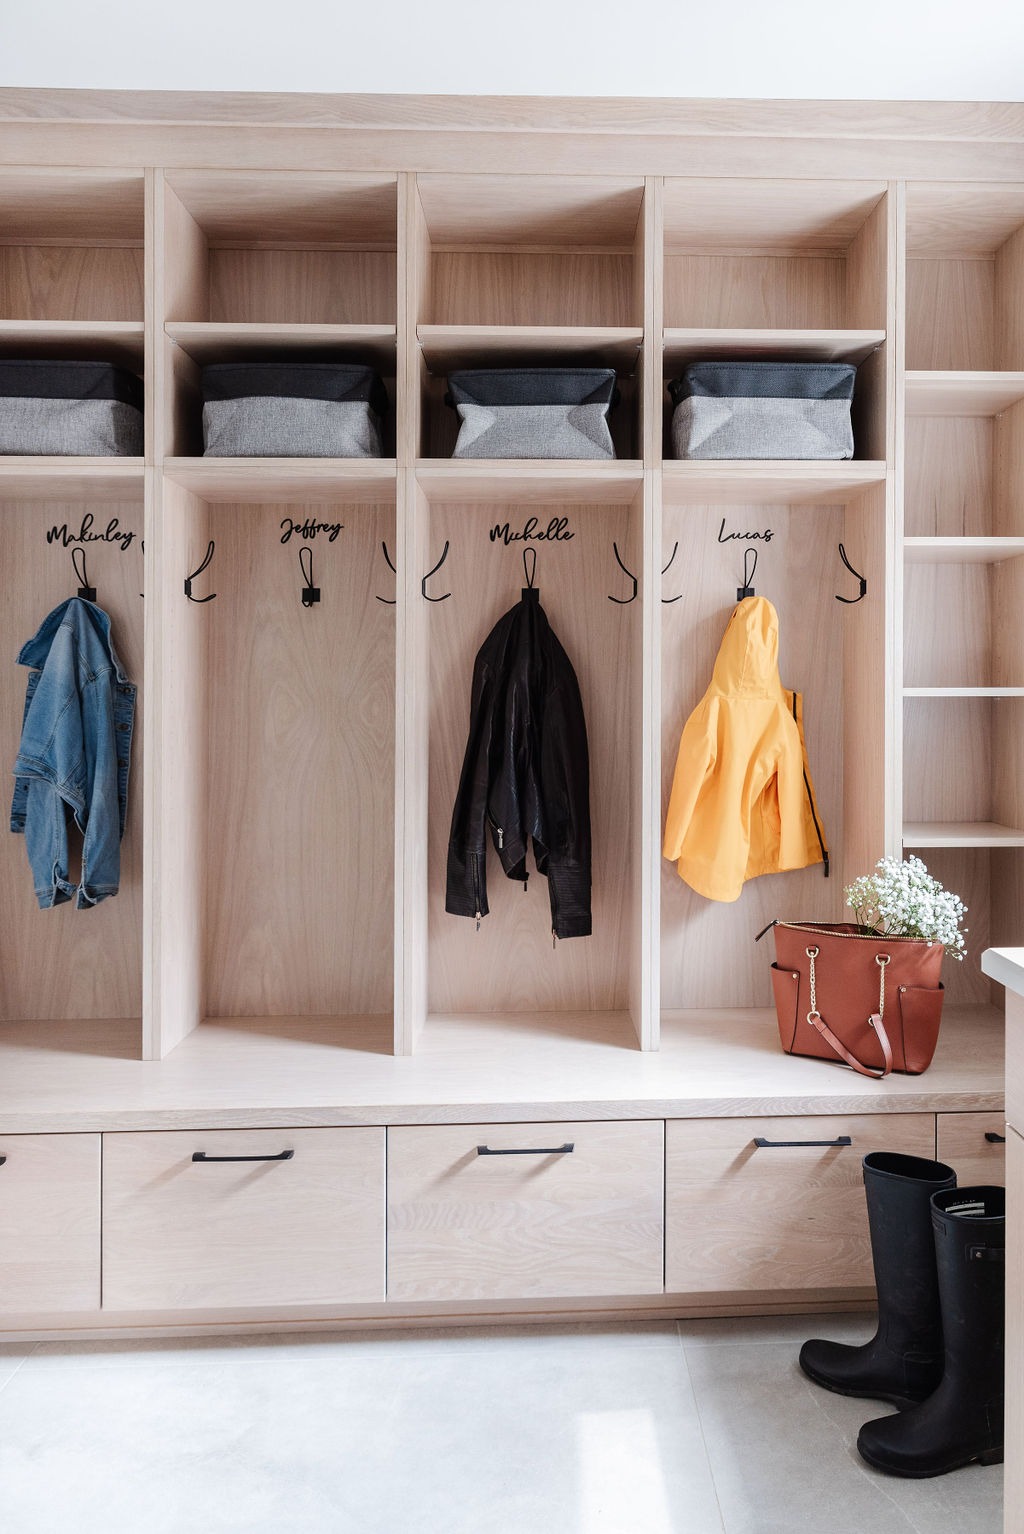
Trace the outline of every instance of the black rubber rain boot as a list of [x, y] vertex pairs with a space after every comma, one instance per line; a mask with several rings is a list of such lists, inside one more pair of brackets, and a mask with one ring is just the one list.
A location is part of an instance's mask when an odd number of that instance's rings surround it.
[[931, 1200], [945, 1347], [945, 1367], [940, 1385], [926, 1401], [902, 1413], [866, 1423], [859, 1434], [858, 1451], [869, 1464], [890, 1474], [913, 1479], [939, 1475], [976, 1461], [984, 1465], [1003, 1462], [1005, 1245], [1005, 1188], [979, 1186], [937, 1193]]
[[874, 1152], [864, 1157], [863, 1169], [879, 1315], [876, 1336], [861, 1346], [816, 1339], [804, 1343], [799, 1356], [800, 1369], [814, 1382], [839, 1394], [889, 1401], [903, 1409], [925, 1399], [939, 1386], [943, 1367], [943, 1345], [930, 1200], [933, 1192], [955, 1188], [956, 1172], [941, 1162], [896, 1153]]

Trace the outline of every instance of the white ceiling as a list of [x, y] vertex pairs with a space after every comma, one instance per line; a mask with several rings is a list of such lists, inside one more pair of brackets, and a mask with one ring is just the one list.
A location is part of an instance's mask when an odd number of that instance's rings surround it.
[[1024, 101], [1024, 5], [1018, 0], [705, 0], [128, 0], [0, 0], [0, 85], [153, 89], [714, 97]]

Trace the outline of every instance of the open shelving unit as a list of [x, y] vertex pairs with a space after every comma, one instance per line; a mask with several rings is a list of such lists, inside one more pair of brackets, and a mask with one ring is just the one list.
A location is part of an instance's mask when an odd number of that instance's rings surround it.
[[[867, 1298], [866, 1241], [853, 1280], [839, 1280], [831, 1247], [770, 1277], [677, 1276], [701, 1260], [680, 1238], [696, 1167], [742, 1167], [754, 1126], [855, 1115], [858, 1151], [877, 1142], [934, 1155], [947, 1117], [979, 1131], [1002, 1107], [1000, 995], [977, 963], [984, 947], [1018, 940], [1024, 884], [1024, 121], [893, 107], [882, 137], [870, 104], [837, 104], [819, 118], [786, 103], [639, 118], [623, 104], [559, 105], [375, 103], [359, 98], [314, 118], [225, 100], [157, 124], [119, 100], [109, 121], [7, 122], [0, 126], [0, 355], [107, 358], [145, 374], [147, 451], [141, 459], [0, 458], [0, 558], [11, 571], [1, 621], [10, 655], [76, 584], [60, 530], [117, 521], [130, 540], [87, 544], [88, 571], [140, 694], [121, 893], [89, 914], [33, 911], [23, 846], [8, 836], [0, 854], [0, 939], [20, 962], [0, 968], [0, 1134], [89, 1140], [85, 1183], [99, 1174], [99, 1136], [183, 1132], [365, 1134], [367, 1178], [386, 1175], [385, 1130], [613, 1124], [635, 1148], [647, 1286], [636, 1293], [588, 1278], [576, 1288], [437, 1288], [406, 1272], [396, 1287], [411, 1314], [535, 1313], [550, 1294], [648, 1311], [663, 1261], [658, 1210], [676, 1221], [662, 1309], [735, 1309]], [[523, 548], [537, 551], [536, 586], [580, 680], [590, 743], [595, 935], [552, 945], [546, 881], [514, 886], [489, 864], [490, 914], [481, 927], [444, 913], [445, 855], [478, 647], [524, 586]], [[735, 905], [703, 901], [660, 855], [663, 818], [681, 729], [706, 687], [750, 549], [759, 554], [753, 585], [780, 613], [782, 683], [804, 694], [807, 746], [832, 864], [749, 881]], [[842, 920], [844, 884], [907, 848], [970, 906], [969, 962], [950, 966], [940, 1051], [926, 1076], [873, 1081], [779, 1051], [763, 927], [774, 918]], [[668, 380], [706, 356], [855, 362], [854, 457], [846, 462], [672, 461]], [[200, 368], [212, 362], [321, 359], [367, 362], [383, 376], [390, 404], [382, 459], [217, 459], [202, 455]], [[612, 461], [456, 460], [447, 374], [484, 365], [610, 365], [619, 378]], [[343, 1286], [325, 1315], [386, 1315], [381, 1247], [365, 1303]], [[0, 692], [2, 738], [17, 742], [25, 689], [16, 669]], [[246, 1287], [242, 1309], [288, 1323], [313, 1312]], [[767, 1178], [795, 1208], [812, 1195], [795, 1161]], [[137, 1307], [123, 1247], [116, 1252], [125, 1326]], [[299, 552], [311, 555], [320, 602], [305, 606]], [[404, 1240], [420, 1215], [404, 1192], [392, 1217]], [[677, 1121], [694, 1119], [712, 1138], [688, 1151]], [[459, 1224], [429, 1205], [430, 1238]], [[831, 1190], [832, 1164], [811, 1174], [814, 1198]], [[182, 590], [213, 544], [194, 602]], [[96, 1302], [77, 1302], [78, 1326], [96, 1325]], [[868, 583], [860, 602], [839, 546]], [[177, 1308], [154, 1300], [155, 1327]]]

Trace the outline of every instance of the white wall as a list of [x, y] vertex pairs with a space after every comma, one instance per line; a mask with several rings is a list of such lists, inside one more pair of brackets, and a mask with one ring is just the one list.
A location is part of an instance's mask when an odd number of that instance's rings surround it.
[[156, 89], [673, 96], [700, 97], [924, 99], [1021, 101], [1024, 97], [1024, 4], [1017, 0], [630, 0], [0, 0], [0, 85]]

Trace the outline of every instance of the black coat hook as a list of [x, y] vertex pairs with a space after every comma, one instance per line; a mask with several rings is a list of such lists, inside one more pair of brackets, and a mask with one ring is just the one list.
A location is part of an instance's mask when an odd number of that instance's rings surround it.
[[[672, 552], [668, 561], [662, 569], [662, 576], [665, 575], [672, 564], [677, 554], [679, 545], [678, 540], [676, 540]], [[669, 605], [681, 600], [682, 592], [673, 598], [667, 598], [662, 597], [662, 604]]]
[[[397, 575], [397, 569], [390, 557], [386, 542], [383, 540], [381, 545], [386, 563], [391, 571]], [[376, 600], [387, 605], [396, 605], [397, 599], [389, 599], [377, 595]]]
[[537, 550], [531, 547], [526, 547], [523, 551], [522, 556], [526, 585], [522, 592], [522, 598], [527, 599], [539, 600], [539, 593], [535, 585], [537, 558]]
[[[320, 588], [313, 586], [312, 550], [308, 546], [299, 549], [299, 559], [300, 567], [306, 582], [301, 594], [302, 606], [309, 608], [321, 600]], [[306, 567], [308, 561], [308, 572]]]
[[187, 599], [198, 604], [204, 603], [214, 599], [216, 592], [202, 598], [195, 598], [192, 594], [192, 581], [208, 567], [214, 554], [215, 542], [211, 539], [204, 559], [199, 567], [184, 579], [184, 593]]
[[756, 595], [752, 583], [757, 564], [758, 556], [757, 548], [747, 548], [744, 553], [744, 567], [743, 586], [737, 589], [737, 601]]
[[613, 550], [616, 561], [621, 569], [631, 581], [633, 589], [630, 597], [623, 599], [609, 594], [608, 599], [618, 605], [627, 605], [637, 599], [638, 589], [638, 579], [625, 565], [618, 550], [617, 543], [613, 540]]
[[848, 598], [836, 594], [836, 600], [849, 605], [854, 605], [865, 597], [867, 593], [867, 579], [863, 576], [853, 567], [848, 558], [843, 544], [839, 542], [838, 549], [842, 562], [859, 583], [859, 595], [855, 598]]
[[432, 602], [440, 602], [446, 600], [451, 596], [451, 591], [439, 597], [431, 597], [426, 590], [426, 584], [430, 577], [438, 571], [447, 558], [449, 550], [449, 543], [446, 539], [442, 554], [435, 566], [422, 577], [421, 584], [421, 593], [426, 600]]
[[97, 599], [97, 591], [88, 582], [84, 548], [78, 547], [72, 550], [71, 557], [75, 574], [80, 583], [76, 593], [78, 598], [84, 600], [95, 603]]

